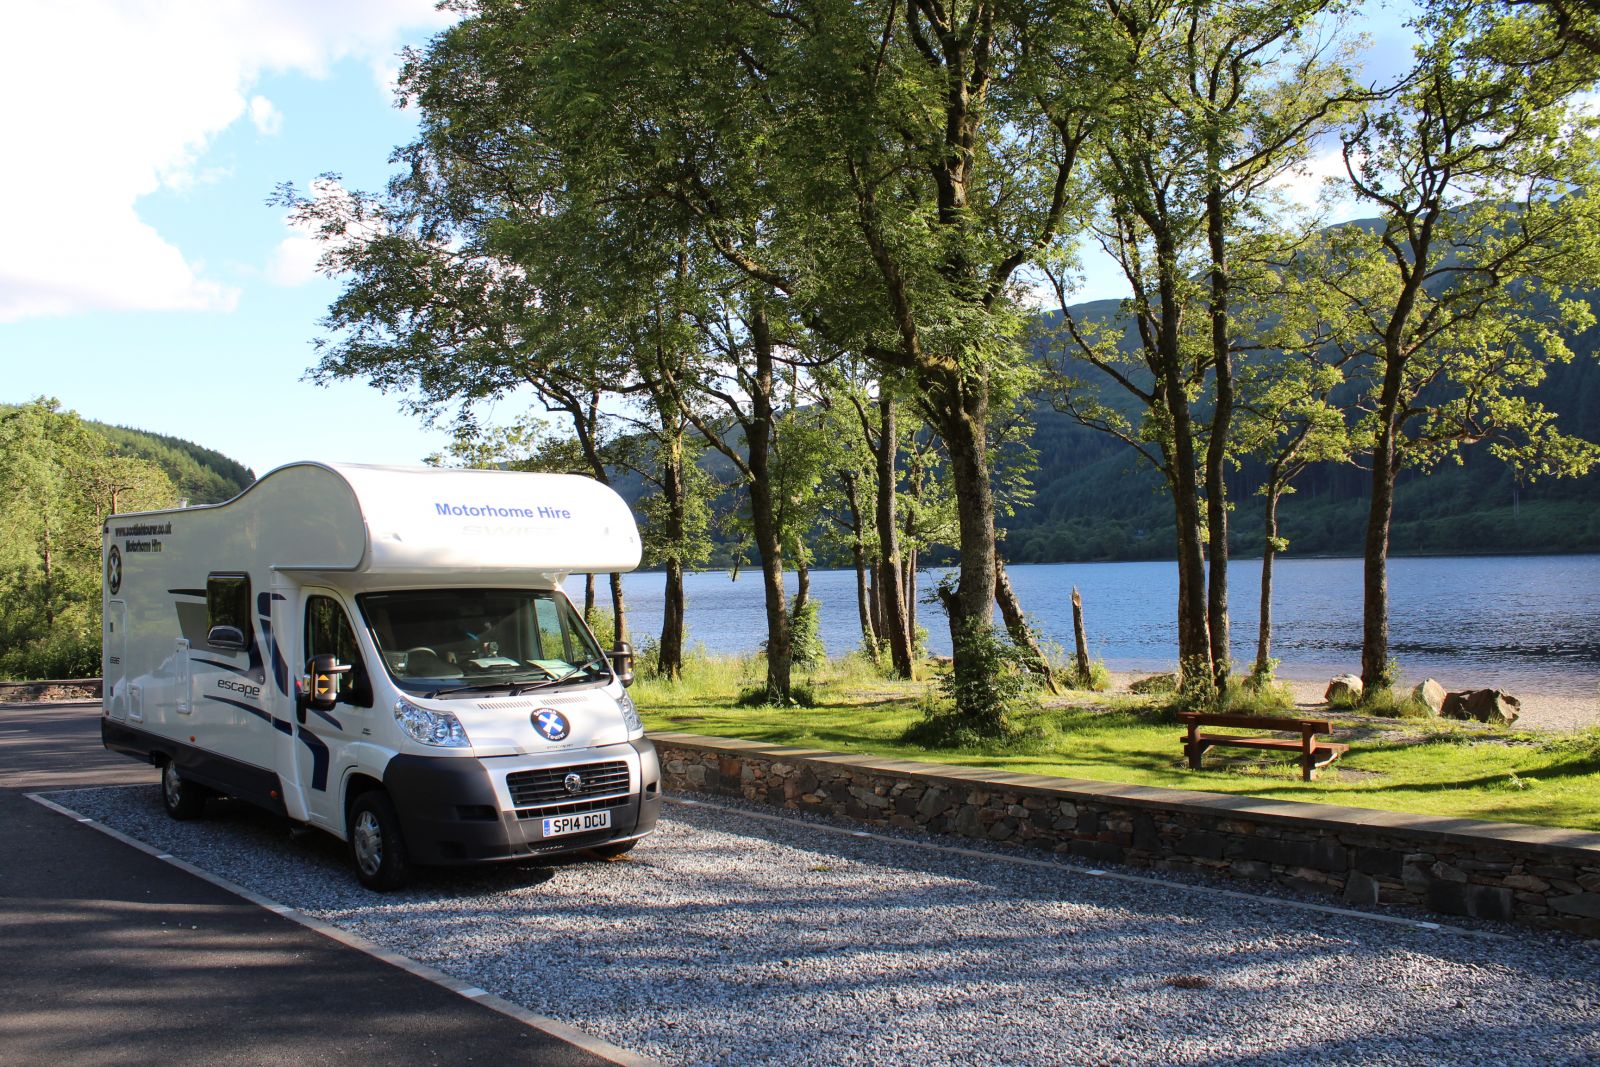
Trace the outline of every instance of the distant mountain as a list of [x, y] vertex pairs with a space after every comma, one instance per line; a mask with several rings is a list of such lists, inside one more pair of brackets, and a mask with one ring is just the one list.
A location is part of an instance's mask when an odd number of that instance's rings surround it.
[[179, 495], [191, 504], [218, 503], [235, 497], [256, 480], [250, 469], [218, 452], [182, 439], [130, 428], [90, 422], [92, 426], [127, 454], [158, 463], [179, 489]]

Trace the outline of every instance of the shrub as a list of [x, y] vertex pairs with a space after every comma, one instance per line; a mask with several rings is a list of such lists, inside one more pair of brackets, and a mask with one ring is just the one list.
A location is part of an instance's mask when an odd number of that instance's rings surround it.
[[736, 706], [746, 707], [782, 706], [787, 707], [816, 707], [818, 702], [815, 691], [810, 684], [791, 684], [788, 701], [777, 700], [765, 684], [752, 685], [741, 689], [735, 701]]
[[596, 605], [586, 613], [585, 620], [597, 641], [602, 649], [610, 649], [615, 647], [616, 626], [613, 611]]
[[1110, 673], [1102, 660], [1090, 660], [1088, 675], [1084, 676], [1075, 664], [1064, 672], [1065, 681], [1074, 689], [1096, 692], [1104, 692], [1110, 688], [1111, 680]]
[[1206, 711], [1216, 707], [1219, 701], [1219, 694], [1209, 664], [1198, 656], [1180, 664], [1179, 680], [1175, 705], [1179, 710], [1192, 711]]
[[85, 678], [100, 676], [102, 669], [102, 651], [98, 632], [82, 633], [57, 633], [43, 640], [31, 642], [19, 648], [8, 650], [0, 659], [0, 677], [18, 680]]
[[1409, 694], [1402, 694], [1391, 688], [1386, 687], [1365, 693], [1358, 709], [1366, 714], [1379, 717], [1407, 719], [1425, 719], [1432, 718], [1432, 711], [1424, 702], [1415, 698]]
[[1254, 675], [1228, 688], [1223, 694], [1218, 704], [1218, 710], [1230, 714], [1275, 715], [1293, 708], [1295, 704], [1293, 693], [1287, 685], [1273, 681], [1269, 677], [1264, 681]]
[[820, 612], [820, 602], [815, 599], [808, 599], [791, 617], [791, 664], [805, 668], [814, 668], [826, 662], [826, 651], [821, 635]]
[[937, 680], [942, 701], [924, 701], [922, 719], [907, 730], [903, 739], [930, 748], [967, 748], [993, 741], [1004, 741], [1015, 736], [1006, 716], [1037, 685], [1037, 677], [1026, 670], [1027, 654], [996, 629], [974, 619], [961, 635], [960, 660], [968, 668], [960, 673], [952, 669]]

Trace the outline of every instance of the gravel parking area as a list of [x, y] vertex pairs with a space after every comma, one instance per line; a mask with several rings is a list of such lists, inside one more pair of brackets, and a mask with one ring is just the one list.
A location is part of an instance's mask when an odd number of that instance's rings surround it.
[[628, 1049], [681, 1064], [1132, 1064], [1351, 1063], [1571, 1064], [1600, 1062], [1600, 945], [1536, 933], [1496, 939], [1307, 910], [1190, 887], [1133, 882], [878, 839], [863, 839], [722, 805], [669, 806], [658, 831], [623, 861], [431, 872], [407, 893], [373, 896], [354, 883], [340, 844], [323, 834], [290, 835], [284, 823], [238, 805], [215, 801], [206, 821], [178, 824], [165, 817], [153, 787], [71, 791], [52, 799], [211, 872]]

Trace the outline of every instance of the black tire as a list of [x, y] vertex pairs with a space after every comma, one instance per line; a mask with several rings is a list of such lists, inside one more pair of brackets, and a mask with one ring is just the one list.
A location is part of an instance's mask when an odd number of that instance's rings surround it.
[[618, 858], [628, 853], [638, 844], [640, 839], [635, 839], [598, 846], [589, 849], [593, 854], [603, 859], [611, 859]]
[[205, 801], [211, 793], [208, 789], [184, 778], [178, 770], [174, 762], [169, 760], [162, 766], [161, 791], [163, 805], [168, 815], [175, 820], [188, 821], [203, 816]]
[[358, 880], [369, 889], [380, 892], [397, 890], [410, 882], [412, 872], [398, 817], [387, 794], [375, 789], [360, 795], [351, 805], [347, 828], [347, 834], [351, 858]]

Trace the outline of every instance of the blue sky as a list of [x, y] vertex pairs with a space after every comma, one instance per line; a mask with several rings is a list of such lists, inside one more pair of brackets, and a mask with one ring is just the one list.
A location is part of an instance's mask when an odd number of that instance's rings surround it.
[[[181, 437], [212, 447], [261, 472], [297, 458], [411, 464], [444, 446], [449, 436], [401, 410], [399, 400], [356, 381], [322, 387], [305, 380], [318, 323], [339, 287], [313, 272], [315, 250], [266, 199], [281, 180], [305, 187], [321, 172], [338, 172], [349, 188], [378, 189], [389, 175], [388, 154], [412, 136], [416, 116], [393, 105], [392, 82], [400, 48], [423, 43], [446, 22], [427, 0], [52, 0], [9, 12], [0, 48], [0, 138], [14, 153], [0, 177], [8, 217], [0, 247], [0, 403], [51, 395], [86, 417]], [[1103, 265], [1093, 269], [1082, 298], [1120, 295], [1121, 287]], [[496, 416], [507, 422], [521, 413], [509, 401]]]

